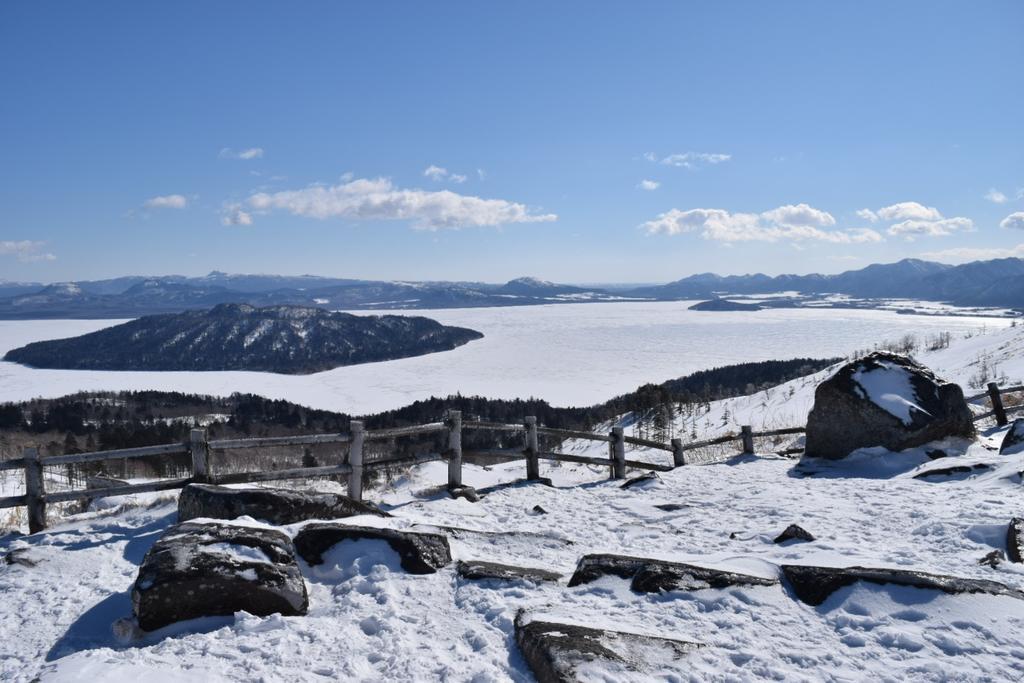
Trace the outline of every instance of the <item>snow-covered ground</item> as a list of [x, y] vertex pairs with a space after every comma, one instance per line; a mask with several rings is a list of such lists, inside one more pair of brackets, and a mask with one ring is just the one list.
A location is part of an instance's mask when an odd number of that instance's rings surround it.
[[[35, 536], [3, 542], [2, 551], [20, 549], [36, 566], [0, 565], [0, 680], [21, 681], [253, 680], [531, 681], [513, 638], [513, 618], [520, 608], [539, 618], [700, 642], [706, 646], [663, 668], [661, 680], [1020, 680], [1024, 675], [1024, 601], [983, 595], [947, 595], [919, 589], [859, 584], [840, 590], [816, 609], [796, 601], [784, 587], [750, 587], [643, 595], [630, 592], [627, 581], [609, 577], [587, 585], [473, 582], [458, 578], [451, 567], [426, 577], [403, 573], [393, 552], [379, 541], [345, 542], [317, 569], [302, 565], [310, 594], [310, 615], [300, 618], [237, 616], [187, 622], [135, 640], [119, 640], [110, 627], [131, 612], [129, 591], [145, 551], [176, 516], [167, 494], [153, 494], [151, 505], [84, 514]], [[812, 477], [797, 477], [793, 461], [767, 457], [675, 469], [651, 484], [623, 490], [601, 468], [581, 466], [544, 467], [557, 486], [515, 487], [493, 492], [475, 504], [441, 495], [436, 485], [446, 479], [444, 463], [425, 464], [388, 490], [371, 492], [395, 514], [393, 519], [355, 518], [350, 522], [430, 530], [439, 525], [475, 530], [450, 538], [454, 557], [549, 568], [570, 575], [580, 555], [611, 552], [695, 563], [773, 577], [780, 563], [898, 567], [993, 580], [1024, 589], [1024, 566], [1004, 563], [996, 569], [977, 564], [982, 556], [1003, 545], [1007, 521], [1020, 513], [1022, 456], [1002, 457], [989, 450], [1001, 435], [993, 432], [976, 444], [947, 443], [957, 464], [991, 463], [993, 469], [976, 476], [928, 481], [912, 478], [920, 469], [941, 466], [920, 452], [904, 453], [897, 467], [881, 466], [879, 454], [865, 453]], [[465, 467], [466, 483], [481, 486], [522, 476], [522, 462], [490, 468]], [[813, 542], [776, 546], [771, 539], [790, 523], [799, 523], [818, 538]], [[655, 504], [681, 503], [682, 509], [665, 513]]]
[[[541, 397], [556, 405], [592, 405], [650, 382], [658, 382], [712, 367], [755, 360], [842, 356], [909, 333], [922, 337], [947, 331], [955, 338], [974, 331], [1003, 329], [1011, 323], [1008, 319], [973, 317], [899, 315], [892, 311], [775, 309], [752, 312], [704, 312], [687, 310], [691, 302], [620, 302], [501, 308], [424, 310], [414, 312], [446, 323], [480, 330], [486, 337], [451, 351], [421, 357], [347, 367], [305, 376], [242, 372], [113, 372], [38, 370], [0, 361], [0, 402], [58, 396], [78, 390], [148, 389], [224, 395], [234, 392], [249, 392], [319, 408], [363, 415], [399, 407], [419, 399], [458, 393], [496, 398]], [[90, 321], [54, 320], [46, 321], [0, 321], [0, 355], [32, 341], [74, 336], [122, 322], [114, 320]]]

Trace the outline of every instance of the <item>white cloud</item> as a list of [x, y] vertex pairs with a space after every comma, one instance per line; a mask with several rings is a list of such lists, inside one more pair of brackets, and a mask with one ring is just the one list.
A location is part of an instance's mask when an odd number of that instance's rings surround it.
[[50, 261], [56, 260], [56, 256], [51, 253], [43, 251], [46, 243], [41, 241], [21, 240], [19, 241], [0, 241], [0, 256], [12, 255], [16, 257], [18, 261], [27, 263], [31, 262]]
[[887, 233], [894, 236], [902, 236], [908, 241], [912, 241], [918, 236], [940, 237], [959, 232], [970, 232], [975, 230], [973, 221], [964, 217], [944, 218], [937, 208], [924, 205], [918, 202], [908, 201], [894, 204], [875, 210], [865, 208], [856, 212], [861, 219], [872, 222], [883, 221], [890, 224]]
[[[452, 183], [461, 184], [467, 181], [468, 176], [464, 174], [460, 174], [451, 172], [446, 168], [431, 164], [423, 172], [423, 176], [429, 178], [434, 181], [440, 182], [446, 179]], [[481, 179], [483, 179], [483, 172], [479, 168], [477, 171]]]
[[647, 152], [642, 155], [645, 160], [652, 162], [657, 162], [657, 157], [654, 152]]
[[984, 196], [985, 199], [996, 204], [1002, 204], [1007, 202], [1008, 198], [1005, 194], [994, 188], [990, 188], [988, 192]]
[[805, 203], [797, 205], [786, 205], [761, 213], [762, 217], [773, 223], [789, 227], [829, 227], [835, 225], [835, 219], [830, 213], [813, 208]]
[[[678, 167], [693, 168], [706, 164], [716, 164], [731, 160], [731, 154], [711, 153], [686, 152], [668, 155], [659, 162], [662, 164]], [[649, 160], [654, 161], [656, 157], [651, 153], [643, 155]]]
[[648, 191], [653, 191], [659, 188], [661, 183], [657, 181], [646, 179], [642, 179], [638, 185], [639, 188]]
[[1024, 212], [1014, 212], [1009, 215], [1000, 222], [1000, 227], [1006, 229], [1019, 229], [1024, 230]]
[[917, 236], [921, 235], [930, 236], [947, 236], [957, 232], [970, 232], [974, 230], [973, 221], [967, 218], [956, 217], [947, 219], [935, 220], [921, 220], [915, 219], [907, 220], [894, 224], [887, 230], [888, 234], [895, 236], [903, 236], [906, 240], [911, 241]]
[[296, 215], [321, 219], [336, 217], [364, 220], [411, 220], [415, 228], [431, 230], [451, 228], [490, 226], [515, 223], [544, 222], [558, 220], [555, 214], [533, 214], [525, 205], [498, 199], [487, 199], [459, 194], [448, 190], [436, 191], [396, 188], [387, 178], [359, 179], [333, 186], [313, 186], [298, 190], [254, 194], [247, 201], [249, 207], [257, 211], [284, 210]]
[[253, 223], [252, 214], [243, 210], [242, 206], [238, 204], [229, 204], [224, 207], [221, 223], [226, 226], [238, 226], [236, 225], [247, 226]]
[[223, 159], [250, 160], [263, 158], [264, 154], [264, 149], [259, 147], [248, 148], [243, 150], [236, 151], [226, 147], [220, 150], [218, 156]]
[[481, 168], [477, 168], [476, 171], [479, 180], [482, 181], [486, 179], [486, 172], [485, 170]]
[[435, 181], [440, 181], [448, 176], [448, 169], [434, 165], [429, 165], [423, 172], [423, 176], [427, 177]]
[[695, 209], [685, 210], [673, 209], [639, 226], [650, 234], [662, 233], [671, 235], [700, 231], [703, 238], [728, 243], [751, 241], [775, 242], [780, 241], [800, 242], [805, 240], [847, 244], [883, 241], [882, 235], [866, 227], [839, 231], [824, 231], [818, 226], [832, 226], [835, 219], [829, 214], [804, 204], [779, 207], [759, 214], [749, 213], [731, 213], [722, 209]]
[[916, 202], [902, 202], [876, 210], [877, 216], [883, 220], [888, 221], [916, 220], [933, 221], [941, 220], [943, 218], [940, 212], [933, 207], [928, 207]]
[[962, 263], [979, 260], [1013, 257], [1024, 257], [1024, 243], [1008, 248], [981, 248], [963, 247], [923, 253], [921, 257], [933, 260], [952, 263]]
[[171, 194], [173, 195], [157, 196], [147, 199], [144, 203], [144, 207], [153, 209], [162, 208], [183, 209], [187, 207], [188, 201], [185, 196], [178, 194]]

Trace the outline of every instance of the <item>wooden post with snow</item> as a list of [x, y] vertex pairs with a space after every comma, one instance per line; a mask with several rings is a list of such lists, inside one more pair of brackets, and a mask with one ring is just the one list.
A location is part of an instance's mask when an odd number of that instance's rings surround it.
[[1008, 420], [1004, 405], [1003, 405], [998, 385], [994, 382], [987, 385], [989, 395], [997, 425], [1003, 426], [1008, 424]]
[[617, 426], [612, 428], [611, 433], [610, 451], [611, 459], [611, 479], [621, 479], [625, 478], [626, 467], [625, 464], [625, 450], [624, 431], [622, 426]]
[[448, 489], [454, 489], [462, 486], [462, 412], [457, 410], [449, 410], [445, 422], [447, 427], [448, 435]]
[[46, 529], [46, 507], [43, 474], [43, 468], [37, 448], [29, 447], [23, 450], [25, 476], [26, 496], [29, 530], [33, 534]]
[[190, 449], [192, 461], [192, 477], [195, 482], [206, 482], [210, 481], [209, 453], [206, 429], [191, 429], [190, 436]]
[[681, 438], [671, 438], [671, 444], [673, 456], [673, 463], [674, 467], [684, 466], [686, 464], [685, 459], [685, 455]]
[[538, 443], [537, 420], [536, 416], [528, 416], [524, 418], [524, 423], [526, 430], [526, 476], [527, 480], [534, 481], [540, 479], [539, 468], [539, 448]]
[[746, 454], [751, 454], [755, 453], [752, 429], [750, 425], [743, 425], [741, 428], [741, 434], [743, 453]]
[[363, 449], [365, 437], [364, 422], [357, 420], [351, 420], [350, 425], [351, 438], [348, 461], [350, 468], [348, 483], [348, 497], [357, 501], [362, 501], [363, 461]]

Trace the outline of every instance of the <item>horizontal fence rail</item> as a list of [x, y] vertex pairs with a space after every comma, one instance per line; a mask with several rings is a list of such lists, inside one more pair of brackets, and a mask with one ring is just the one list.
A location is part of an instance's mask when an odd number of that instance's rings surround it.
[[1006, 408], [1001, 397], [1006, 394], [1024, 392], [1024, 385], [1001, 388], [995, 383], [988, 383], [986, 391], [966, 398], [967, 402], [973, 402], [987, 398], [991, 405], [991, 410], [973, 415], [973, 421], [980, 421], [994, 416], [997, 426], [1004, 426], [1008, 424], [1008, 413], [1018, 412], [1024, 408], [1024, 404], [1020, 404]]

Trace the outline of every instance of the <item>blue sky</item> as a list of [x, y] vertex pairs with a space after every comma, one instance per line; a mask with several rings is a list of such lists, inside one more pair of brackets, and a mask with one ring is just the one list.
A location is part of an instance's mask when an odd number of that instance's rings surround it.
[[698, 272], [834, 272], [909, 256], [954, 260], [1024, 254], [1024, 2], [997, 2], [354, 2], [0, 3], [0, 279], [56, 281], [133, 274], [201, 274], [213, 270], [403, 279], [501, 280], [525, 274], [569, 282], [658, 282]]

